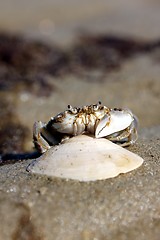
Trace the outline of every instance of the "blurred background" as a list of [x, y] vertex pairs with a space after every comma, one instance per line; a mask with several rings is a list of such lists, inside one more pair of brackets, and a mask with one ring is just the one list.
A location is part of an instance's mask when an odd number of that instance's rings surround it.
[[[160, 212], [159, 169], [160, 88], [160, 0], [60, 0], [0, 0], [0, 160], [1, 166], [0, 171], [0, 239], [9, 240], [44, 240], [63, 239], [68, 240], [75, 239], [79, 240], [130, 239], [147, 239], [158, 240], [160, 235]], [[26, 153], [33, 154], [32, 130], [34, 122], [38, 120], [46, 122], [53, 116], [65, 110], [68, 104], [79, 106], [94, 104], [99, 101], [110, 108], [129, 108], [139, 118], [139, 140], [128, 149], [144, 158], [144, 163], [139, 169], [112, 179], [83, 184], [79, 182], [65, 181], [29, 174], [25, 169], [32, 159], [26, 159]], [[14, 158], [22, 160], [22, 155], [24, 161], [7, 161]]]
[[0, 2], [0, 30], [9, 31], [13, 33], [22, 33], [29, 37], [34, 37], [41, 39], [53, 41], [59, 44], [63, 44], [65, 45], [71, 42], [80, 31], [87, 31], [98, 34], [102, 33], [117, 34], [128, 36], [139, 37], [151, 40], [159, 37], [160, 33], [158, 24], [160, 16], [159, 17], [160, 3], [158, 0], [149, 1], [145, 0], [136, 1], [118, 0], [120, 1], [112, 0], [104, 0], [100, 1], [90, 0], [69, 0], [65, 1], [59, 0], [52, 0], [40, 1], [36, 0], [31, 2], [27, 2], [23, 0], [8, 0]]
[[0, 29], [6, 31], [10, 31], [14, 33], [22, 33], [29, 37], [34, 37], [47, 40], [54, 41], [60, 44], [66, 45], [72, 42], [73, 40], [81, 30], [98, 34], [102, 33], [115, 34], [119, 34], [122, 36], [132, 36], [140, 38], [140, 37], [151, 40], [159, 37], [160, 33], [159, 26], [159, 20], [160, 2], [157, 0], [137, 0], [133, 1], [121, 0], [118, 1], [114, 0], [103, 0], [99, 1], [93, 0], [66, 0], [68, 1], [60, 0], [50, 0], [40, 1], [36, 0], [29, 2], [22, 0], [15, 0], [13, 1], [9, 0], [3, 1], [0, 2]]
[[19, 152], [29, 151], [33, 150], [32, 135], [32, 126], [36, 120], [48, 121], [50, 117], [66, 109], [67, 105], [80, 106], [95, 103], [101, 100], [103, 104], [109, 107], [128, 107], [138, 116], [141, 128], [160, 124], [159, 104], [160, 100], [160, 31], [159, 27], [160, 17], [160, 2], [156, 0], [136, 0], [132, 1], [122, 0], [103, 0], [99, 1], [91, 0], [51, 0], [42, 1], [6, 0], [0, 2], [0, 119], [0, 147], [0, 153]]

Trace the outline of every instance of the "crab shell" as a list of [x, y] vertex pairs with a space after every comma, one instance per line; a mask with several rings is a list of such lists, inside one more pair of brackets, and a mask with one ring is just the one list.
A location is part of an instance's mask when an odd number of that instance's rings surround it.
[[90, 113], [88, 109], [90, 106], [86, 109], [86, 113], [84, 110], [78, 114], [68, 111], [68, 110], [64, 112], [59, 114], [53, 118], [52, 118], [51, 122], [53, 122], [52, 126], [54, 130], [61, 133], [74, 135], [78, 135], [82, 134], [85, 130], [85, 129], [90, 133], [95, 134], [95, 137], [98, 138], [105, 137], [109, 135], [123, 130], [130, 126], [134, 120], [134, 117], [130, 110], [115, 109], [110, 109], [104, 106]]
[[68, 179], [72, 179], [82, 181], [93, 181], [111, 178], [115, 177], [121, 173], [126, 173], [131, 171], [139, 167], [143, 163], [143, 159], [137, 155], [117, 145], [106, 139], [102, 138], [97, 139], [86, 135], [80, 135], [69, 139], [65, 141], [61, 144], [57, 146], [52, 147], [40, 157], [36, 159], [27, 167], [27, 171], [33, 173], [62, 178]]

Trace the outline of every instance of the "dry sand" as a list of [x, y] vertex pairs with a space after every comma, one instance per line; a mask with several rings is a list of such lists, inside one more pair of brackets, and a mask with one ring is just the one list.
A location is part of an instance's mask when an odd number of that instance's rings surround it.
[[[0, 208], [1, 213], [0, 217], [1, 225], [0, 229], [1, 239], [45, 239], [49, 240], [56, 239], [139, 239], [159, 239], [160, 233], [160, 190], [159, 185], [160, 167], [160, 140], [156, 133], [160, 131], [160, 127], [143, 130], [138, 142], [134, 146], [129, 149], [144, 158], [144, 164], [138, 169], [128, 173], [109, 180], [86, 183], [81, 183], [74, 181], [66, 181], [44, 177], [31, 175], [25, 171], [26, 166], [32, 161], [30, 160], [19, 162], [1, 167]], [[149, 132], [152, 132], [152, 137]]]

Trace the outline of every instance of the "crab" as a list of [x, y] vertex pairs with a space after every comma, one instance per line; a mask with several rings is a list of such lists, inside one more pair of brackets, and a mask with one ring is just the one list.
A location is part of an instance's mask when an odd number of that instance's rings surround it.
[[56, 145], [62, 142], [66, 139], [78, 135], [85, 134], [94, 135], [95, 138], [105, 138], [124, 147], [128, 146], [134, 143], [137, 139], [137, 119], [129, 109], [114, 108], [112, 109], [102, 105], [100, 101], [99, 103], [81, 107], [73, 107], [70, 105], [68, 105], [68, 109], [51, 118], [48, 123], [46, 123], [39, 121], [35, 122], [33, 129], [33, 139], [35, 147], [42, 153], [48, 150], [51, 146]]

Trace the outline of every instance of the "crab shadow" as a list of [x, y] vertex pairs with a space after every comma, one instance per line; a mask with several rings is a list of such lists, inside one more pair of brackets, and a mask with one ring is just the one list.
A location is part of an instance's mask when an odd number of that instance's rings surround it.
[[25, 161], [29, 159], [34, 159], [39, 157], [40, 155], [41, 157], [41, 153], [34, 151], [35, 152], [19, 153], [9, 153], [0, 155], [0, 166], [9, 164], [13, 164], [19, 161]]

